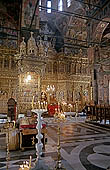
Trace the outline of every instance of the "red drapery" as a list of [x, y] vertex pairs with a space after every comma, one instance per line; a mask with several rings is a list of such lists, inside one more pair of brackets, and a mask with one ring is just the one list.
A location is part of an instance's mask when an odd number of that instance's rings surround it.
[[48, 104], [48, 112], [50, 116], [53, 116], [55, 114], [55, 110], [58, 110], [59, 106], [57, 104], [55, 105]]

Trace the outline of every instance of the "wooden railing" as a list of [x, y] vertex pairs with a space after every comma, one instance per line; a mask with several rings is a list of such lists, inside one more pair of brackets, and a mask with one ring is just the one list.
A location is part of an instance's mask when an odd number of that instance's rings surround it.
[[109, 120], [109, 125], [110, 123], [110, 105], [89, 105], [85, 107], [86, 112], [88, 117], [90, 117], [90, 120], [94, 120], [102, 122], [103, 119], [105, 124], [106, 124], [106, 120]]

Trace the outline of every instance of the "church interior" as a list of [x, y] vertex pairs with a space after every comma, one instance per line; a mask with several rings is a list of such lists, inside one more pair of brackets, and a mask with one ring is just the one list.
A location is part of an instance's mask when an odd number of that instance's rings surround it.
[[5, 170], [7, 169], [12, 170], [44, 169], [51, 170], [63, 169], [70, 170], [105, 170], [110, 169], [110, 91], [110, 64], [109, 60], [110, 52], [110, 0], [4, 0], [0, 0], [0, 169]]

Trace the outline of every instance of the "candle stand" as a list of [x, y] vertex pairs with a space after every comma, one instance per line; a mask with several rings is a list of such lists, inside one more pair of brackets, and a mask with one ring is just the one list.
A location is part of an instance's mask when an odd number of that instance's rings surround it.
[[7, 148], [6, 146], [7, 151], [6, 152], [7, 156], [6, 159], [7, 163], [6, 166], [6, 170], [8, 170], [9, 166], [10, 155], [9, 148], [9, 132], [10, 124], [11, 123], [7, 122], [6, 127], [7, 131], [6, 136], [6, 142]]
[[54, 116], [55, 118], [55, 120], [58, 124], [58, 128], [57, 132], [58, 136], [57, 151], [57, 158], [58, 156], [57, 162], [55, 168], [55, 170], [66, 170], [63, 166], [61, 160], [61, 154], [60, 149], [61, 151], [60, 140], [61, 131], [60, 128], [60, 123], [65, 121], [65, 115], [63, 113], [59, 113], [58, 111], [58, 113], [56, 112]]
[[37, 157], [36, 159], [35, 166], [33, 169], [34, 170], [48, 170], [49, 169], [48, 166], [47, 167], [41, 157], [42, 153], [43, 144], [42, 144], [41, 140], [43, 137], [43, 135], [41, 133], [42, 126], [42, 122], [41, 115], [48, 110], [44, 109], [33, 109], [32, 112], [35, 112], [33, 113], [37, 114], [37, 123], [36, 128], [38, 132], [38, 135], [37, 133], [36, 137], [38, 141], [39, 142], [35, 145], [36, 149], [36, 153]]

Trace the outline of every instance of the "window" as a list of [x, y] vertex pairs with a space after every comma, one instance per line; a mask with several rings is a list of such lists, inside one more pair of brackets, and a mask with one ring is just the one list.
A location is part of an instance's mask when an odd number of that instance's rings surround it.
[[47, 13], [51, 13], [51, 0], [48, 0], [47, 3]]
[[67, 0], [67, 7], [70, 7], [71, 3], [71, 0]]
[[[39, 6], [41, 6], [41, 0], [39, 0]], [[39, 7], [39, 11], [41, 11], [41, 7]]]
[[61, 11], [63, 10], [63, 4], [62, 0], [59, 0], [58, 3], [58, 10]]

